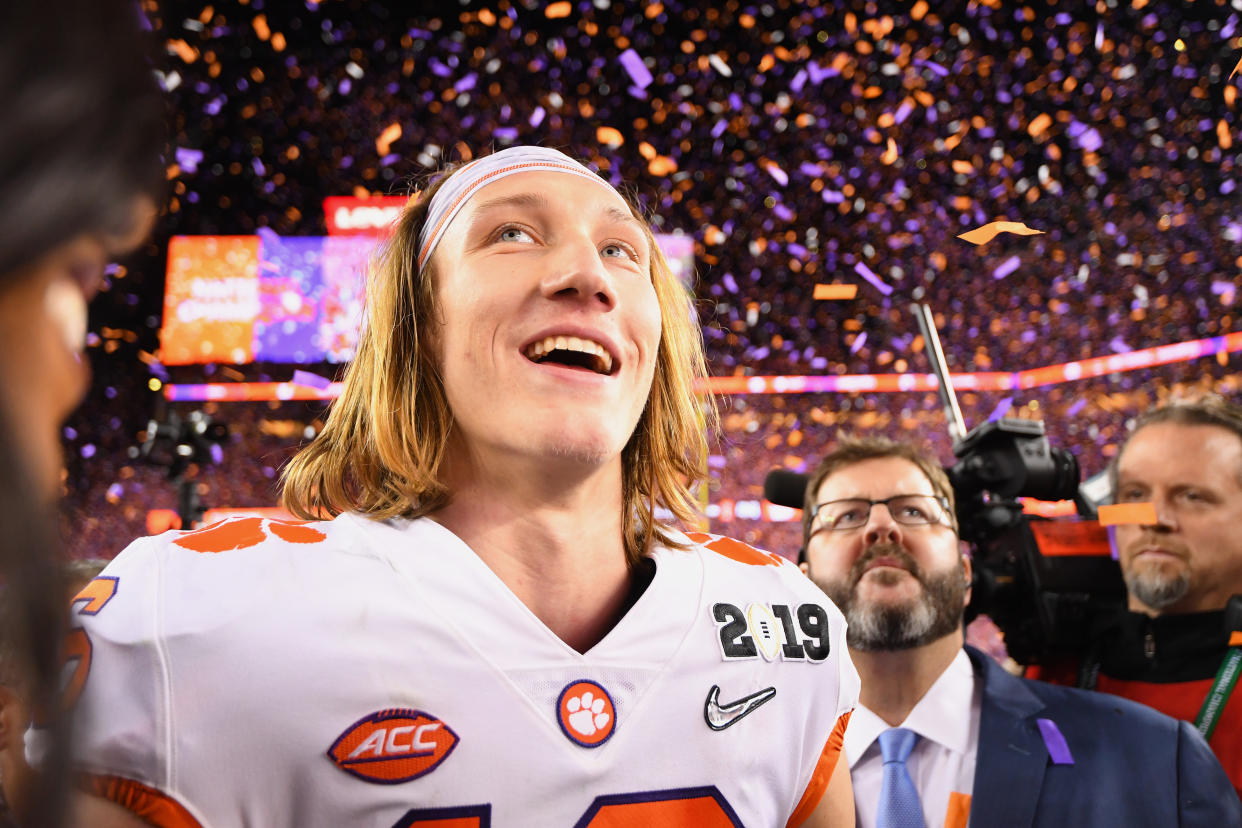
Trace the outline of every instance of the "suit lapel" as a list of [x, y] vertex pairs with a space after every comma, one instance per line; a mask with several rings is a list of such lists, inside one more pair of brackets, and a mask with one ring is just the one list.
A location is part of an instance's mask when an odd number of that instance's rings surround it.
[[972, 826], [1028, 826], [1033, 824], [1049, 755], [1034, 719], [1045, 706], [1020, 680], [1006, 673], [986, 655], [966, 647], [977, 675], [984, 682], [975, 777], [972, 795], [970, 822]]

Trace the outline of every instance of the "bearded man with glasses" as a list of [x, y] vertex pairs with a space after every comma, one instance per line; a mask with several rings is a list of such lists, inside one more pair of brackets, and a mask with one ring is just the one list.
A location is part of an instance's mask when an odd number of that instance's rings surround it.
[[1193, 727], [1126, 700], [1010, 676], [983, 653], [964, 645], [963, 614], [970, 597], [972, 564], [959, 539], [951, 486], [939, 463], [911, 446], [879, 437], [841, 441], [810, 476], [805, 499], [801, 568], [847, 616], [847, 647], [862, 680], [861, 698], [845, 735], [844, 748], [850, 769], [858, 826], [1022, 826], [1241, 825], [1242, 809], [1226, 775]]

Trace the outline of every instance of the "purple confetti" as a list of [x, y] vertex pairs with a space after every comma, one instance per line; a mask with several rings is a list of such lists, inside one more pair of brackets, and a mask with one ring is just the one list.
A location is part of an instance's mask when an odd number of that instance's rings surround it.
[[506, 141], [511, 141], [516, 140], [519, 134], [517, 128], [513, 127], [498, 127], [493, 130], [493, 135], [497, 140]]
[[782, 186], [788, 185], [788, 174], [778, 165], [774, 162], [770, 162], [765, 165], [765, 169], [772, 178]]
[[790, 90], [796, 93], [800, 93], [805, 85], [807, 78], [807, 73], [805, 69], [798, 72], [790, 82]]
[[260, 158], [254, 157], [252, 160], [251, 165], [256, 175], [263, 177], [266, 173], [265, 168]]
[[1053, 764], [1060, 765], [1073, 765], [1074, 761], [1066, 741], [1056, 724], [1052, 720], [1045, 718], [1037, 718], [1037, 723]]
[[867, 338], [867, 334], [865, 331], [858, 334], [850, 348], [850, 353], [855, 354], [864, 347]]
[[863, 262], [858, 262], [854, 267], [854, 271], [860, 276], [866, 280], [884, 295], [889, 297], [893, 292], [893, 288], [885, 283]]
[[896, 124], [902, 124], [913, 111], [913, 105], [907, 98], [901, 104], [895, 114], [894, 119]]
[[1017, 270], [1021, 263], [1020, 259], [1016, 254], [1007, 259], [994, 269], [992, 275], [995, 280], [1003, 279]]
[[839, 71], [831, 66], [821, 68], [816, 62], [809, 62], [806, 66], [810, 79], [813, 84], [819, 84], [826, 78], [839, 75]]
[[645, 89], [653, 82], [653, 77], [645, 65], [642, 59], [634, 49], [630, 48], [625, 50], [620, 56], [620, 62], [632, 79], [634, 86], [641, 90]]
[[542, 123], [546, 116], [546, 112], [545, 108], [541, 106], [537, 106], [527, 121], [531, 127], [537, 127]]
[[264, 226], [256, 228], [256, 234], [262, 242], [275, 245], [280, 243], [280, 237], [270, 227]]
[[182, 170], [188, 173], [196, 173], [198, 164], [202, 161], [204, 155], [202, 151], [193, 149], [178, 147], [175, 151], [175, 156], [178, 164]]
[[225, 96], [221, 95], [208, 102], [204, 107], [204, 113], [210, 116], [218, 114], [226, 100]]
[[1100, 149], [1103, 144], [1102, 138], [1094, 127], [1085, 130], [1078, 139], [1079, 146], [1085, 151], [1090, 152], [1094, 152]]
[[298, 369], [294, 371], [291, 383], [314, 388], [321, 390], [329, 388], [331, 384], [331, 380], [311, 372]]
[[913, 63], [929, 70], [940, 77], [947, 77], [949, 74], [949, 70], [942, 66], [936, 63], [916, 58]]
[[732, 293], [735, 294], [739, 293], [739, 288], [732, 273], [726, 273], [722, 279], [722, 283], [727, 290]]
[[211, 460], [214, 465], [220, 465], [223, 460], [223, 449], [219, 443], [212, 443], [209, 448], [209, 453]]
[[1115, 353], [1128, 353], [1133, 349], [1119, 336], [1115, 336], [1109, 343], [1110, 349]]
[[996, 422], [1003, 418], [1013, 407], [1014, 398], [1012, 396], [1002, 399], [987, 418], [987, 422]]
[[1087, 398], [1084, 397], [1077, 400], [1067, 411], [1065, 415], [1067, 419], [1075, 417], [1078, 414], [1087, 406]]
[[475, 88], [477, 84], [477, 73], [472, 72], [464, 76], [453, 85], [456, 92], [461, 93], [466, 92]]
[[1232, 294], [1236, 292], [1236, 288], [1234, 284], [1226, 281], [1214, 280], [1211, 284], [1211, 292], [1216, 295]]
[[803, 161], [799, 166], [799, 170], [802, 174], [812, 178], [817, 178], [822, 175], [822, 171], [818, 165]]
[[784, 221], [791, 222], [794, 220], [796, 214], [792, 209], [782, 203], [778, 202], [773, 208], [773, 212]]
[[124, 492], [124, 488], [121, 484], [113, 482], [108, 488], [106, 492], [106, 497], [111, 500], [120, 499]]
[[88, 459], [94, 456], [97, 450], [95, 444], [86, 444], [81, 447], [80, 451], [81, 457]]

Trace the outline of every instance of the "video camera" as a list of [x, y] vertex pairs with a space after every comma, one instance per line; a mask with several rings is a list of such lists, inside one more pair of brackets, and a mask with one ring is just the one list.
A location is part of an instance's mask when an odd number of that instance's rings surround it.
[[183, 528], [192, 528], [200, 522], [206, 510], [198, 493], [196, 482], [188, 473], [191, 466], [218, 465], [223, 459], [223, 444], [230, 438], [227, 424], [215, 421], [207, 412], [193, 411], [183, 420], [173, 411], [164, 422], [151, 418], [146, 430], [146, 439], [141, 448], [131, 449], [131, 456], [141, 456], [153, 464], [166, 468], [168, 476], [178, 487], [178, 513]]
[[[1070, 452], [1049, 445], [1043, 422], [1008, 418], [987, 422], [963, 435], [965, 431], [928, 307], [915, 306], [929, 354], [939, 381], [940, 394], [956, 440], [952, 448], [957, 462], [945, 469], [954, 490], [960, 537], [972, 545], [974, 577], [966, 621], [985, 613], [1003, 630], [1008, 653], [1021, 664], [1039, 664], [1086, 652], [1097, 635], [1125, 606], [1125, 588], [1118, 563], [1110, 556], [1107, 535], [1096, 522], [1093, 501], [1081, 493], [1078, 462]], [[778, 468], [765, 481], [765, 497], [778, 504], [802, 509], [806, 477]], [[1052, 520], [1025, 514], [1019, 496], [1043, 501], [1074, 500], [1079, 521]]]

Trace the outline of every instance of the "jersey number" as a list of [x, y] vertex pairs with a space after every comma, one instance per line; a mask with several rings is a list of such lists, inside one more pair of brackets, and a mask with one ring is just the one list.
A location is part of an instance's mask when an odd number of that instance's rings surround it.
[[[82, 627], [74, 627], [67, 632], [63, 652], [63, 671], [68, 674], [62, 686], [62, 709], [67, 710], [73, 707], [84, 689], [90, 669], [93, 647], [87, 634]], [[71, 601], [71, 609], [76, 608], [78, 615], [97, 615], [116, 595], [119, 585], [119, 578], [111, 576], [99, 576], [90, 581]]]
[[[742, 823], [718, 789], [713, 786], [603, 796], [597, 797], [573, 828], [628, 828], [639, 825], [695, 826], [699, 828], [741, 828]], [[490, 804], [453, 808], [417, 809], [407, 812], [392, 828], [491, 828]]]

